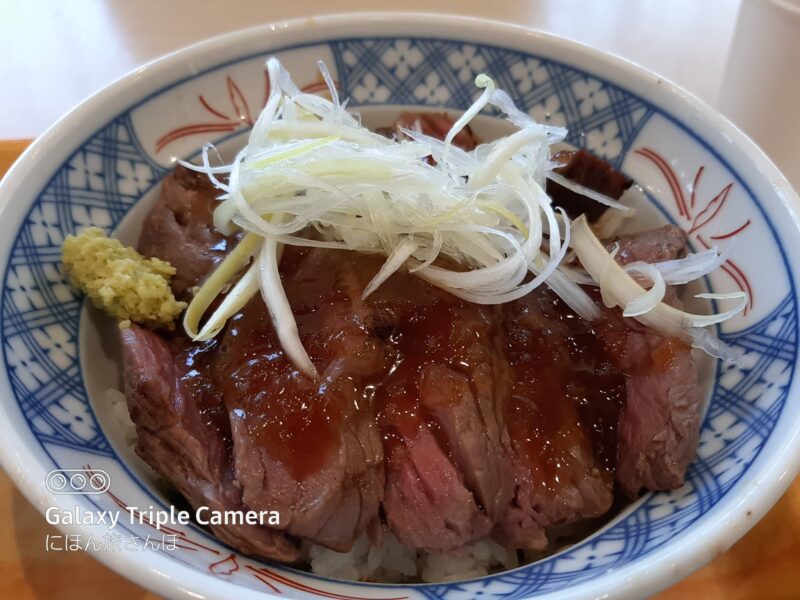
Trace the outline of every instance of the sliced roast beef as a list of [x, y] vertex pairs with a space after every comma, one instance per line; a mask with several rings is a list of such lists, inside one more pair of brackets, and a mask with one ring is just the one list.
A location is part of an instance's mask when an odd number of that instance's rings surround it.
[[289, 533], [340, 551], [347, 551], [372, 521], [377, 520], [384, 487], [383, 454], [372, 404], [362, 393], [366, 377], [380, 373], [384, 367], [382, 342], [370, 333], [369, 316], [360, 302], [361, 287], [356, 289], [350, 253], [287, 248], [283, 254], [284, 286], [297, 320], [300, 337], [321, 375], [319, 382], [300, 374], [284, 354], [260, 296], [254, 299], [236, 316], [222, 338], [214, 365], [215, 378], [229, 411], [232, 428], [236, 477], [242, 488], [244, 501], [254, 509], [279, 510], [284, 517], [281, 526]]
[[[339, 265], [338, 254], [296, 252], [293, 260], [290, 248], [281, 264], [292, 273], [284, 281], [307, 348], [326, 379], [321, 385], [300, 375], [284, 356], [261, 298], [254, 299], [229, 325], [203, 365], [202, 374], [225, 402], [230, 423], [234, 459], [230, 474], [242, 488], [244, 502], [253, 509], [278, 510], [282, 516], [282, 527], [288, 532], [339, 550], [347, 550], [370, 522], [376, 520], [383, 491], [383, 456], [373, 411], [362, 399], [359, 377], [382, 368], [380, 348], [366, 330], [367, 315], [355, 304], [362, 290], [347, 284], [347, 265]], [[164, 181], [162, 197], [146, 221], [139, 246], [142, 252], [172, 262], [179, 271], [178, 292], [200, 282], [224, 255], [232, 240], [218, 235], [211, 224], [215, 192], [206, 179], [180, 167]], [[323, 285], [321, 273], [330, 276]]]
[[700, 421], [700, 397], [696, 369], [690, 347], [681, 341], [664, 337], [645, 328], [619, 322], [606, 326], [601, 335], [612, 352], [618, 365], [626, 374], [626, 401], [618, 423], [618, 452], [616, 478], [624, 492], [631, 497], [636, 497], [642, 488], [649, 490], [662, 490], [680, 487], [683, 483], [686, 470], [696, 453]]
[[[136, 426], [137, 434], [136, 451], [150, 466], [169, 481], [195, 509], [206, 505], [211, 511], [244, 510], [241, 493], [234, 479], [230, 444], [231, 438], [226, 412], [213, 386], [197, 371], [190, 366], [197, 351], [175, 352], [164, 339], [153, 332], [134, 325], [121, 331], [125, 373], [125, 388], [131, 417]], [[220, 539], [245, 553], [293, 563], [300, 557], [298, 545], [283, 533], [262, 526], [244, 525], [213, 525], [212, 530]]]
[[[577, 151], [563, 151], [553, 155], [553, 160], [565, 165], [556, 169], [555, 172], [579, 184], [616, 200], [632, 185], [632, 180], [615, 170], [610, 164], [582, 149]], [[597, 220], [606, 209], [604, 205], [570, 190], [559, 184], [548, 180], [546, 190], [555, 205], [563, 208], [570, 217], [574, 218], [584, 213], [590, 221]]]
[[686, 253], [687, 241], [686, 234], [676, 226], [670, 224], [659, 228], [620, 237], [615, 243], [618, 247], [615, 257], [620, 264], [626, 264], [637, 261], [652, 263], [662, 262], [682, 257]]
[[[481, 374], [472, 378], [449, 367], [436, 363], [430, 363], [421, 368], [418, 385], [420, 401], [427, 409], [446, 440], [451, 459], [465, 477], [465, 482], [489, 517], [494, 521], [503, 518], [513, 493], [513, 474], [509, 460], [510, 443], [501, 415], [495, 414], [496, 407], [503, 408], [505, 397], [486, 394], [482, 388]], [[493, 386], [494, 378], [486, 382]]]
[[[508, 459], [510, 444], [505, 423], [504, 405], [509, 392], [509, 367], [500, 341], [502, 311], [496, 307], [486, 307], [470, 304], [432, 287], [420, 279], [409, 275], [397, 275], [380, 294], [392, 298], [392, 302], [381, 302], [381, 295], [372, 301], [384, 305], [395, 304], [394, 349], [397, 353], [397, 366], [386, 384], [393, 385], [402, 380], [416, 398], [453, 462], [463, 475], [466, 484], [491, 520], [502, 518], [513, 492], [513, 475]], [[404, 314], [399, 305], [404, 297], [415, 300], [405, 304], [414, 308]]]
[[[624, 492], [634, 498], [642, 488], [650, 490], [670, 489], [682, 486], [687, 467], [696, 454], [700, 422], [700, 396], [696, 367], [690, 347], [681, 341], [662, 336], [630, 319], [623, 319], [615, 313], [597, 330], [613, 361], [626, 375], [626, 402], [618, 423], [618, 456], [616, 478]], [[635, 261], [660, 262], [678, 258], [686, 253], [686, 235], [676, 227], [669, 225], [661, 228], [620, 238], [617, 260], [624, 264]], [[680, 303], [673, 294], [670, 302]]]
[[[695, 449], [699, 419], [696, 374], [689, 349], [608, 311], [599, 324], [579, 320], [544, 287], [503, 307], [483, 307], [464, 302], [408, 274], [397, 273], [365, 301], [360, 294], [382, 263], [382, 258], [349, 252], [286, 247], [281, 265], [282, 280], [304, 345], [321, 376], [315, 381], [298, 372], [284, 354], [261, 297], [256, 297], [230, 321], [217, 342], [197, 346], [178, 336], [170, 341], [136, 327], [123, 334], [129, 407], [139, 432], [138, 452], [194, 504], [281, 511], [281, 531], [258, 528], [217, 528], [219, 537], [248, 553], [291, 561], [297, 558], [297, 537], [346, 552], [358, 536], [383, 520], [405, 545], [448, 552], [490, 534], [509, 547], [545, 549], [548, 531], [598, 516], [610, 509], [615, 478], [625, 493], [678, 486]], [[140, 251], [172, 262], [178, 269], [176, 292], [185, 294], [218, 263], [235, 239], [221, 237], [211, 226], [215, 190], [192, 172], [180, 169], [165, 181], [162, 198], [149, 216], [140, 243]], [[674, 259], [685, 250], [685, 236], [676, 228], [666, 228], [620, 239], [618, 261]], [[614, 198], [630, 183], [606, 164], [595, 165], [577, 153], [567, 158], [563, 174]], [[444, 134], [450, 122], [443, 116], [419, 121], [430, 135]]]
[[[396, 274], [368, 300], [391, 326], [388, 337], [393, 363], [390, 373], [380, 384], [376, 394], [387, 457], [387, 487], [385, 509], [388, 523], [399, 539], [412, 541], [424, 548], [450, 550], [487, 535], [493, 521], [505, 514], [513, 489], [513, 476], [508, 459], [508, 437], [504, 425], [502, 408], [507, 389], [506, 361], [495, 339], [499, 310], [467, 304], [411, 275]], [[418, 465], [419, 456], [425, 456], [428, 462]], [[444, 498], [450, 498], [454, 504], [442, 504]]]
[[161, 196], [144, 221], [138, 247], [139, 251], [146, 256], [154, 256], [169, 262], [178, 270], [172, 281], [172, 287], [177, 297], [186, 298], [186, 290], [196, 285], [222, 260], [236, 240], [222, 236], [212, 225], [213, 212], [218, 202], [215, 198], [220, 193], [209, 181], [207, 176], [178, 165], [173, 172], [163, 180]]
[[379, 396], [382, 405], [381, 420], [386, 456], [386, 493], [384, 508], [388, 525], [397, 538], [409, 547], [442, 551], [453, 550], [487, 535], [491, 528], [491, 522], [478, 507], [472, 494], [465, 486], [462, 475], [445, 453], [414, 398], [404, 386], [390, 384], [380, 389]]
[[590, 323], [574, 318], [561, 302], [544, 290], [537, 291], [509, 305], [506, 323], [507, 351], [512, 367], [512, 389], [506, 408], [506, 420], [512, 443], [516, 483], [514, 500], [506, 519], [497, 525], [495, 536], [502, 542], [516, 547], [543, 549], [547, 542], [542, 530], [603, 514], [610, 508], [613, 498], [613, 471], [616, 453], [616, 423], [624, 397], [624, 379], [597, 349]]

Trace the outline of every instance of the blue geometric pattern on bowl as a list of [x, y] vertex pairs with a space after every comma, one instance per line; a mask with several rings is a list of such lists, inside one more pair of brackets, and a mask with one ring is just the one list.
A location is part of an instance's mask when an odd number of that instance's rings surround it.
[[23, 413], [39, 440], [108, 456], [114, 455], [111, 447], [97, 424], [87, 400], [78, 359], [77, 338], [81, 300], [65, 282], [60, 263], [60, 246], [66, 235], [92, 225], [112, 230], [142, 195], [165, 174], [155, 169], [132, 141], [135, 137], [128, 119], [122, 117], [101, 130], [67, 161], [51, 180], [27, 216], [25, 225], [19, 232], [4, 280], [2, 303], [2, 336], [9, 378]]
[[[85, 390], [77, 352], [80, 300], [64, 281], [60, 265], [60, 245], [66, 235], [92, 224], [111, 230], [165, 174], [142, 147], [129, 115], [125, 112], [90, 137], [54, 174], [32, 207], [16, 237], [3, 282], [0, 330], [5, 364], [15, 397], [34, 435], [44, 445], [65, 447], [111, 458], [117, 457], [96, 421]], [[710, 406], [702, 428], [699, 450], [683, 489], [647, 496], [641, 506], [591, 538], [556, 555], [514, 571], [462, 583], [415, 586], [406, 592], [434, 599], [474, 596], [516, 598], [586, 580], [655, 550], [696, 522], [735, 487], [768, 439], [783, 409], [797, 354], [797, 308], [793, 283], [786, 264], [782, 265], [791, 291], [764, 319], [746, 329], [722, 336], [743, 354], [737, 366], [720, 365]], [[480, 71], [493, 75], [499, 87], [508, 90], [520, 106], [539, 120], [569, 127], [571, 144], [586, 147], [620, 167], [642, 128], [660, 110], [623, 89], [558, 62], [500, 48], [437, 39], [347, 39], [329, 44], [343, 96], [350, 96], [355, 105], [409, 104], [465, 108], [476, 95], [471, 82]]]
[[444, 106], [466, 109], [480, 93], [472, 83], [478, 74], [487, 73], [495, 80], [498, 88], [508, 91], [519, 107], [523, 108], [539, 122], [569, 127], [567, 142], [575, 146], [584, 147], [618, 167], [653, 110], [635, 96], [579, 71], [557, 63], [497, 48], [433, 40], [393, 40], [379, 39], [346, 41], [332, 44], [340, 83], [355, 105], [374, 104], [398, 104]]

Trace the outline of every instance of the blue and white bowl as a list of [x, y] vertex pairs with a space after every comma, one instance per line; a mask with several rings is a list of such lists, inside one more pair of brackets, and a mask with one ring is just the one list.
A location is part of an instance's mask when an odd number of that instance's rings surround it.
[[[735, 366], [716, 364], [708, 372], [709, 399], [697, 456], [681, 490], [647, 495], [591, 537], [544, 560], [501, 574], [456, 583], [401, 586], [339, 582], [241, 556], [192, 525], [170, 530], [166, 540], [146, 521], [132, 525], [124, 518], [110, 536], [107, 524], [63, 524], [62, 530], [94, 545], [98, 559], [140, 584], [170, 597], [443, 599], [557, 597], [639, 597], [666, 587], [722, 552], [763, 516], [792, 480], [798, 465], [800, 418], [797, 389], [799, 234], [796, 194], [769, 160], [741, 132], [697, 99], [641, 68], [574, 43], [508, 25], [433, 15], [345, 15], [265, 26], [212, 40], [146, 65], [87, 100], [38, 139], [0, 184], [0, 334], [3, 356], [0, 372], [0, 453], [4, 468], [39, 510], [94, 512], [128, 506], [165, 508], [169, 504], [151, 474], [133, 454], [103, 390], [119, 386], [119, 362], [95, 315], [65, 283], [58, 258], [63, 237], [90, 224], [113, 230], [132, 242], [147, 206], [175, 157], [191, 157], [206, 140], [235, 144], [261, 108], [266, 94], [265, 57], [276, 53], [301, 85], [320, 87], [315, 61], [325, 59], [344, 95], [359, 107], [429, 106], [462, 109], [472, 102], [474, 75], [487, 72], [534, 118], [569, 127], [569, 142], [602, 156], [645, 187], [650, 204], [666, 219], [685, 228], [695, 249], [738, 241], [725, 267], [706, 282], [713, 291], [748, 290], [752, 299], [747, 311], [717, 332], [742, 355]], [[56, 468], [86, 477], [82, 494], [63, 494], [81, 484], [47, 477]]]

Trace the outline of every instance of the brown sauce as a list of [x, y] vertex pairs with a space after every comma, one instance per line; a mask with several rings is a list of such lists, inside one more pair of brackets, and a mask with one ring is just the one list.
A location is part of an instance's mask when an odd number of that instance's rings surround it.
[[405, 313], [396, 307], [394, 311], [397, 317], [391, 336], [387, 339], [392, 365], [385, 378], [376, 385], [375, 403], [380, 430], [383, 437], [387, 456], [391, 456], [391, 448], [405, 437], [414, 437], [417, 429], [424, 426], [430, 430], [446, 454], [450, 454], [449, 444], [440, 425], [420, 401], [419, 382], [424, 366], [435, 363], [449, 365], [458, 360], [458, 349], [450, 346], [450, 330], [452, 323], [452, 312], [457, 309], [452, 302], [435, 301]]
[[533, 294], [509, 306], [506, 322], [507, 350], [514, 372], [514, 385], [506, 409], [509, 432], [518, 454], [527, 459], [532, 479], [540, 488], [541, 493], [556, 494], [565, 482], [579, 482], [587, 469], [598, 468], [607, 472], [609, 482], [616, 460], [616, 424], [625, 396], [625, 378], [608, 359], [606, 350], [590, 324], [577, 318], [561, 301], [545, 290], [538, 290]]
[[[298, 372], [284, 354], [261, 297], [257, 296], [230, 321], [222, 337], [214, 366], [215, 380], [222, 391], [225, 405], [232, 417], [243, 421], [252, 442], [272, 459], [282, 463], [297, 481], [301, 481], [316, 474], [336, 450], [341, 433], [342, 417], [347, 411], [346, 401], [354, 394], [353, 383], [344, 377], [331, 382], [313, 380]], [[340, 307], [340, 313], [351, 312], [348, 301], [334, 281], [325, 281], [326, 271], [322, 271], [315, 281], [298, 281], [296, 286], [287, 286], [287, 293], [291, 292], [300, 330], [313, 361], [320, 367], [327, 362], [326, 344], [319, 341], [323, 336], [330, 347], [342, 333], [325, 331], [332, 327], [318, 318], [324, 307]], [[292, 267], [292, 258], [287, 256], [286, 266]]]
[[208, 342], [200, 344], [192, 344], [186, 339], [177, 341], [180, 345], [179, 353], [180, 359], [185, 368], [179, 382], [185, 394], [189, 395], [197, 407], [200, 420], [199, 426], [212, 430], [223, 440], [223, 444], [230, 450], [232, 446], [230, 423], [224, 404], [219, 399], [217, 390], [210, 376], [209, 364], [216, 342]]
[[[299, 373], [284, 355], [260, 296], [253, 299], [228, 325], [219, 342], [186, 355], [187, 377], [195, 377], [197, 386], [216, 384], [222, 391], [225, 411], [242, 420], [260, 449], [285, 465], [299, 481], [314, 475], [337, 449], [342, 431], [354, 411], [369, 411], [379, 424], [387, 457], [395, 443], [423, 427], [429, 428], [444, 451], [450, 452], [440, 426], [419, 399], [419, 376], [425, 365], [440, 364], [470, 377], [481, 363], [500, 356], [508, 365], [503, 414], [516, 451], [530, 463], [531, 475], [544, 490], [557, 490], [560, 481], [579, 477], [571, 471], [586, 459], [610, 474], [616, 462], [616, 421], [624, 399], [624, 376], [609, 357], [609, 350], [622, 343], [623, 330], [612, 328], [604, 340], [543, 287], [521, 300], [502, 307], [482, 307], [466, 303], [406, 274], [397, 274], [364, 303], [359, 300], [361, 291], [380, 266], [382, 258], [341, 251], [316, 252], [310, 262], [308, 249], [287, 248], [282, 264], [284, 286], [295, 314], [301, 339], [323, 378], [316, 382]], [[222, 428], [225, 415], [218, 399], [213, 398], [205, 415], [210, 423]], [[669, 362], [668, 350], [661, 350], [655, 359]], [[213, 353], [213, 366], [205, 359]]]

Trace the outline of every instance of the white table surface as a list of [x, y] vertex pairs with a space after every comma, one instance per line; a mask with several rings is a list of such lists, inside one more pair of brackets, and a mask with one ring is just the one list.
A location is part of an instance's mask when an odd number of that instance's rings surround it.
[[79, 101], [141, 64], [163, 54], [211, 36], [268, 21], [328, 13], [365, 10], [397, 10], [457, 13], [514, 22], [563, 36], [632, 60], [679, 84], [714, 105], [716, 100], [741, 0], [416, 0], [288, 0], [0, 0], [0, 139], [36, 137]]

